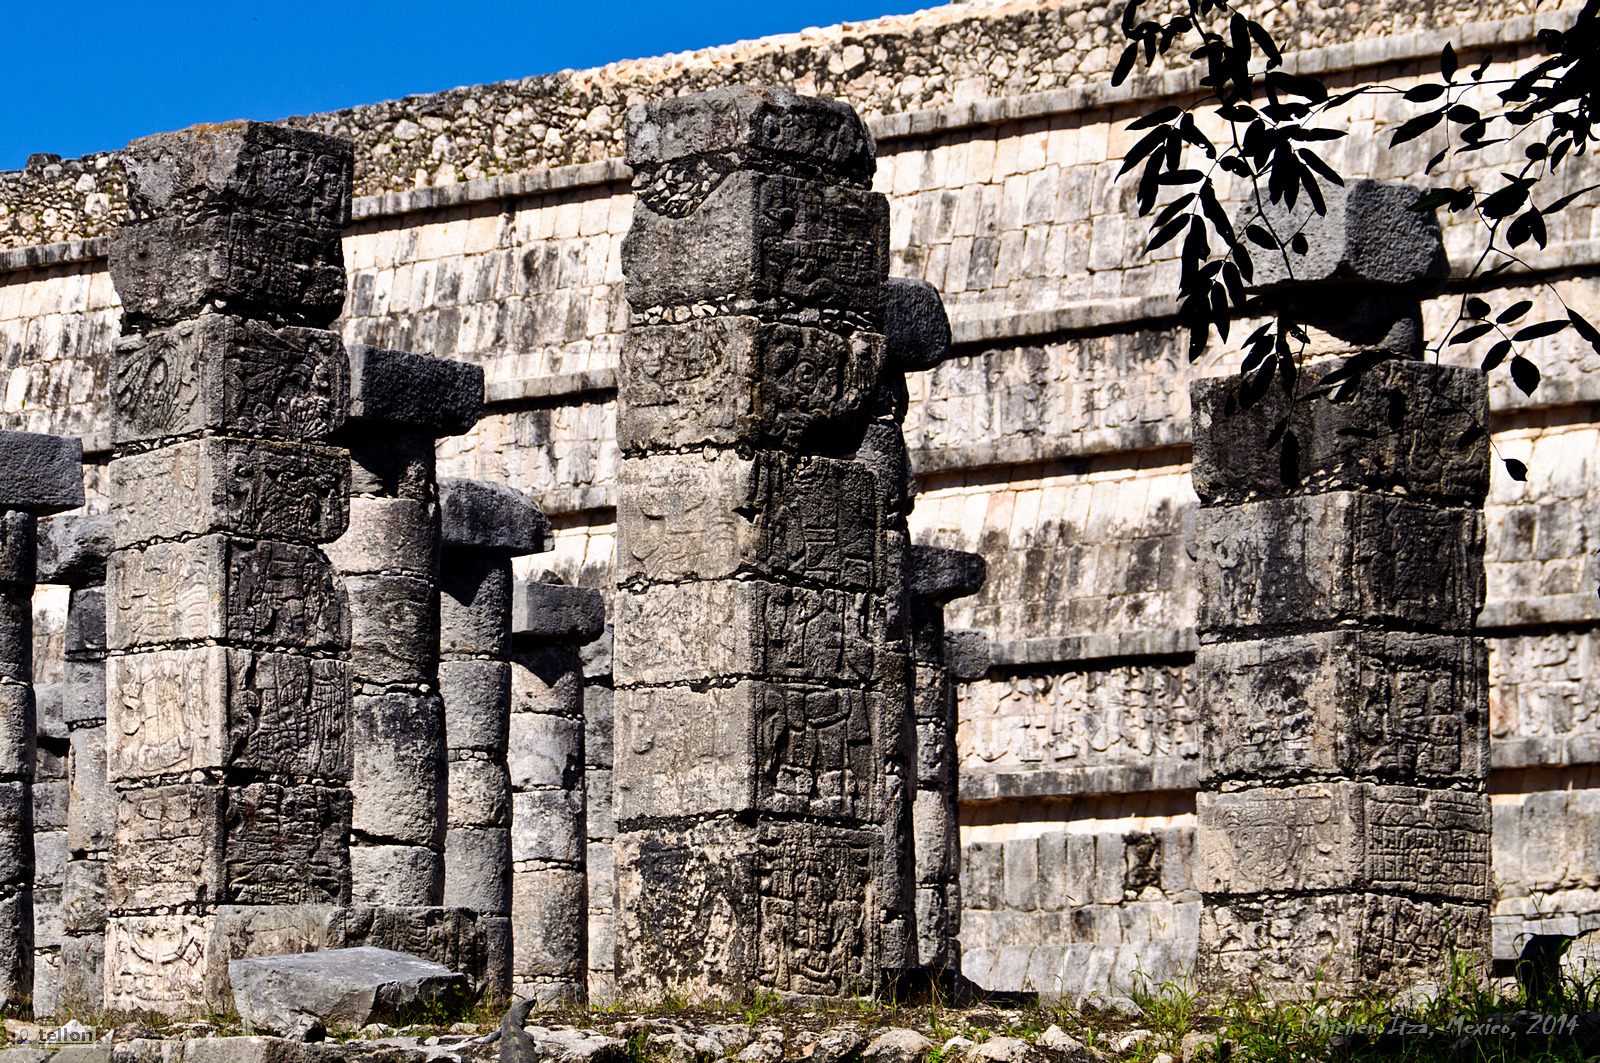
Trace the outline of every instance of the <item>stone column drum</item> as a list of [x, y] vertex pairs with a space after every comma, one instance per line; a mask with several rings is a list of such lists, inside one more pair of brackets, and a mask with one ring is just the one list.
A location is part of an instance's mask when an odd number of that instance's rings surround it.
[[617, 1001], [616, 970], [615, 922], [616, 890], [614, 845], [617, 831], [613, 805], [613, 733], [612, 636], [610, 629], [580, 649], [584, 681], [584, 738], [587, 850], [589, 1001], [592, 1007]]
[[979, 554], [918, 545], [911, 550], [911, 590], [917, 748], [916, 793], [912, 812], [915, 846], [917, 945], [920, 964], [926, 969], [960, 973], [960, 846], [958, 804], [957, 706], [955, 693], [956, 663], [946, 638], [943, 607], [951, 601], [978, 592], [987, 577], [987, 564]]
[[[36, 906], [36, 971], [34, 1001], [36, 1015], [55, 1014], [62, 1009], [75, 1014], [97, 1014], [102, 1008], [107, 869], [115, 820], [115, 801], [107, 773], [105, 717], [105, 568], [112, 544], [110, 515], [64, 514], [39, 523], [38, 580], [70, 587], [64, 644], [64, 677], [57, 696], [58, 720], [47, 730], [43, 711], [40, 715], [40, 748], [44, 749], [64, 739], [68, 749], [58, 756], [64, 768], [60, 782], [35, 783], [35, 846], [43, 850], [43, 839], [58, 832], [62, 873], [62, 887], [56, 908], [43, 916]], [[55, 984], [43, 991], [41, 974], [49, 951], [54, 951]], [[39, 799], [44, 789], [61, 796]], [[40, 754], [41, 774], [46, 755]]]
[[637, 199], [622, 259], [632, 318], [620, 357], [617, 591], [614, 601], [615, 765], [618, 984], [622, 995], [736, 998], [759, 989], [831, 997], [875, 991], [884, 971], [911, 961], [908, 817], [886, 774], [893, 764], [910, 773], [910, 671], [889, 598], [903, 591], [903, 556], [891, 556], [885, 500], [898, 490], [858, 454], [873, 416], [882, 368], [888, 202], [869, 190], [876, 154], [869, 132], [848, 106], [774, 90], [730, 88], [640, 106], [629, 112], [626, 147]]
[[488, 992], [503, 996], [511, 991], [512, 796], [507, 758], [512, 689], [511, 674], [513, 557], [554, 549], [550, 523], [535, 504], [515, 489], [468, 479], [445, 478], [439, 482], [442, 541], [439, 686], [444, 706], [448, 764], [447, 827], [444, 856], [444, 904], [478, 912], [488, 954], [483, 982]]
[[104, 1003], [110, 1009], [186, 1013], [229, 1004], [225, 964], [304, 906], [348, 904], [350, 885], [349, 619], [342, 582], [318, 544], [333, 542], [348, 526], [350, 459], [325, 441], [343, 424], [349, 404], [349, 362], [339, 336], [326, 328], [340, 312], [346, 287], [339, 230], [349, 222], [353, 155], [348, 141], [260, 123], [236, 121], [143, 138], [125, 150], [130, 215], [110, 236], [110, 272], [123, 306], [123, 335], [112, 351], [110, 503], [114, 548], [107, 567], [107, 722], [109, 774], [116, 792], [116, 826], [109, 874]]
[[599, 590], [517, 580], [512, 597], [512, 703], [508, 750], [512, 808], [512, 992], [542, 1002], [584, 1004], [587, 1000], [588, 911], [583, 672], [579, 649], [603, 633], [605, 620], [604, 600]]
[[[1437, 220], [1409, 209], [1419, 190], [1365, 181], [1329, 191], [1327, 217], [1267, 209], [1273, 227], [1303, 226], [1309, 253], [1257, 265], [1256, 283], [1286, 319], [1302, 323], [1311, 340], [1299, 394], [1327, 383], [1333, 395], [1291, 402], [1277, 385], [1248, 406], [1236, 378], [1200, 380], [1192, 388], [1198, 591], [1196, 689], [1203, 740], [1196, 836], [1202, 985], [1234, 993], [1254, 983], [1275, 996], [1337, 991], [1365, 984], [1406, 985], [1440, 976], [1452, 949], [1468, 955], [1489, 945], [1490, 864], [1486, 649], [1472, 631], [1485, 587], [1483, 502], [1489, 477], [1486, 386], [1480, 371], [1421, 362], [1420, 299], [1448, 273]], [[1365, 366], [1340, 384], [1331, 372]]]
[[81, 443], [79, 439], [0, 430], [0, 1006], [19, 1007], [33, 994], [35, 933], [34, 892], [35, 857], [33, 776], [35, 767], [37, 721], [33, 676], [33, 594], [35, 586], [38, 518], [84, 505]]
[[441, 905], [444, 888], [446, 769], [445, 710], [438, 691], [440, 523], [435, 467], [435, 439], [469, 431], [481, 415], [484, 377], [480, 366], [363, 345], [350, 346], [351, 415], [335, 441], [347, 447], [351, 456], [350, 522], [347, 533], [328, 548], [328, 555], [344, 579], [351, 619], [353, 801], [351, 852], [352, 901], [359, 905], [413, 907]]

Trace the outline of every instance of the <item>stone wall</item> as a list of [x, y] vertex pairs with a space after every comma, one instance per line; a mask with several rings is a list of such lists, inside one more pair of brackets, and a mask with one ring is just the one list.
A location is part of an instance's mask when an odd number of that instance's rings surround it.
[[[487, 372], [487, 414], [470, 434], [440, 442], [439, 471], [526, 489], [552, 519], [556, 550], [516, 562], [524, 579], [552, 570], [572, 585], [610, 586], [617, 462], [615, 368], [625, 318], [619, 245], [632, 220], [631, 174], [620, 159], [621, 107], [645, 98], [749, 79], [842, 96], [864, 113], [880, 144], [875, 189], [890, 197], [892, 273], [927, 279], [946, 294], [959, 358], [911, 378], [906, 430], [922, 492], [910, 521], [917, 542], [980, 552], [990, 565], [986, 588], [949, 608], [950, 626], [983, 629], [995, 650], [989, 677], [962, 686], [960, 730], [969, 952], [988, 958], [966, 973], [1017, 989], [1038, 946], [1060, 886], [1043, 854], [1049, 836], [1119, 838], [1126, 875], [1130, 833], [1181, 839], [1191, 833], [1196, 756], [1188, 674], [1194, 643], [1188, 387], [1192, 374], [1226, 371], [1220, 353], [1189, 366], [1172, 327], [1174, 262], [1145, 262], [1130, 186], [1112, 181], [1134, 116], [1193, 89], [1193, 72], [1172, 69], [1113, 90], [1106, 74], [1107, 10], [1078, 1], [947, 8], [719, 49], [420, 97], [293, 121], [358, 139], [356, 220], [344, 233], [350, 284], [343, 338], [478, 362]], [[1490, 391], [1496, 447], [1530, 466], [1525, 485], [1496, 470], [1487, 509], [1491, 696], [1501, 941], [1539, 911], [1600, 916], [1600, 894], [1585, 870], [1532, 871], [1553, 849], [1529, 856], [1521, 817], [1581, 825], [1584, 798], [1540, 795], [1599, 791], [1600, 729], [1589, 653], [1600, 633], [1593, 468], [1600, 466], [1600, 359], [1569, 331], [1534, 345], [1545, 382], [1531, 399], [1497, 374]], [[0, 335], [0, 427], [83, 436], [91, 507], [104, 506], [106, 355], [119, 315], [98, 236], [120, 210], [119, 169], [104, 156], [0, 176]], [[1410, 87], [1451, 39], [1468, 62], [1489, 44], [1504, 61], [1525, 63], [1535, 28], [1571, 18], [1561, 10], [1524, 18], [1524, 5], [1465, 3], [1449, 6], [1396, 3], [1300, 14], [1297, 69]], [[1553, 308], [1543, 278], [1592, 320], [1600, 319], [1600, 226], [1593, 194], [1579, 199], [1551, 229], [1551, 244], [1487, 295], [1499, 307], [1525, 296]], [[1175, 840], [1160, 883], [1124, 886], [1115, 943], [1100, 921], [1055, 943], [1098, 947], [1095, 970], [1114, 972], [1134, 954], [1103, 952], [1145, 940], [1183, 942], [1187, 921], [1138, 915], [1137, 905], [1186, 905], [1186, 845]], [[1443, 142], [1428, 136], [1390, 151], [1387, 132], [1407, 116], [1389, 94], [1347, 115], [1353, 135], [1331, 154], [1349, 175], [1413, 179]], [[1477, 180], [1506, 162], [1492, 153], [1480, 161], [1448, 160], [1433, 181]], [[1467, 263], [1479, 235], [1445, 219], [1452, 261]], [[1440, 336], [1460, 298], [1454, 293], [1426, 304], [1428, 335]], [[60, 625], [58, 600], [40, 592], [39, 645]], [[1571, 191], [1596, 180], [1593, 159], [1572, 166]], [[1450, 359], [1477, 360], [1482, 343], [1451, 348]], [[1161, 952], [1181, 966], [1182, 944]]]

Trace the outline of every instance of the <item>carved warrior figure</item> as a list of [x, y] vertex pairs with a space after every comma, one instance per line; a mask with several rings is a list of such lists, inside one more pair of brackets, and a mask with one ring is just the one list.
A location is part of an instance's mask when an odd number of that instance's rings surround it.
[[[1486, 650], [1471, 631], [1484, 594], [1482, 507], [1488, 484], [1488, 442], [1474, 427], [1487, 422], [1486, 386], [1480, 371], [1422, 363], [1419, 301], [1448, 272], [1436, 219], [1409, 209], [1420, 192], [1403, 186], [1358, 182], [1329, 192], [1326, 217], [1265, 208], [1276, 227], [1291, 223], [1306, 235], [1308, 252], [1257, 270], [1256, 278], [1286, 317], [1306, 324], [1314, 354], [1356, 355], [1372, 364], [1334, 401], [1290, 403], [1276, 391], [1243, 409], [1234, 379], [1199, 380], [1193, 387], [1194, 484], [1202, 504], [1197, 520], [1198, 635], [1195, 692], [1202, 729], [1202, 782], [1197, 804], [1202, 979], [1221, 989], [1257, 982], [1273, 993], [1298, 994], [1311, 985], [1402, 984], [1438, 974], [1452, 950], [1467, 952], [1488, 943], [1490, 882]], [[1344, 363], [1323, 359], [1302, 370], [1316, 382]], [[1285, 417], [1281, 441], [1269, 447], [1273, 426]]]
[[777, 91], [727, 89], [646, 105], [629, 113], [627, 158], [635, 173], [636, 208], [622, 255], [633, 319], [620, 359], [618, 433], [621, 450], [614, 650], [618, 980], [622, 993], [729, 996], [756, 988], [829, 996], [871, 990], [884, 971], [914, 963], [906, 781], [911, 774], [910, 667], [904, 611], [904, 538], [893, 542], [891, 504], [904, 490], [856, 455], [865, 446], [885, 361], [883, 330], [888, 203], [868, 190], [875, 163], [871, 136], [848, 106]]
[[0, 817], [0, 1000], [7, 1008], [20, 1006], [34, 993], [34, 925], [35, 855], [33, 778], [35, 765], [36, 709], [33, 682], [32, 600], [36, 576], [37, 518], [83, 506], [82, 449], [78, 439], [0, 430], [0, 801], [4, 810]]
[[932, 366], [948, 354], [949, 326], [937, 293], [922, 282], [887, 281], [887, 202], [868, 190], [876, 159], [870, 135], [848, 106], [772, 90], [730, 88], [635, 108], [628, 120], [628, 160], [635, 173], [635, 221], [622, 250], [632, 319], [620, 362], [618, 439], [622, 450], [614, 646], [617, 973], [622, 992], [730, 995], [759, 987], [821, 997], [873, 990], [884, 976], [919, 966], [912, 808], [918, 786], [908, 517], [915, 492], [902, 427], [907, 401], [904, 372]]
[[124, 309], [124, 334], [113, 350], [110, 488], [114, 547], [108, 567], [108, 754], [117, 807], [109, 886], [104, 1005], [171, 1012], [226, 1005], [226, 960], [250, 953], [255, 934], [288, 933], [300, 905], [347, 905], [350, 892], [350, 723], [349, 622], [342, 582], [318, 545], [338, 539], [348, 521], [350, 456], [325, 442], [344, 422], [349, 404], [349, 367], [340, 338], [326, 330], [342, 306], [345, 284], [339, 229], [350, 220], [352, 146], [341, 139], [242, 121], [143, 138], [126, 149], [130, 217], [111, 236], [110, 270]]

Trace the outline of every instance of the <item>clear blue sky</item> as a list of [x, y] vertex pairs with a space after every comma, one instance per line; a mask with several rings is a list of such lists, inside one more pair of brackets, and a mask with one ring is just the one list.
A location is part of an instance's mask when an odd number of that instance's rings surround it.
[[336, 0], [264, 0], [254, 3], [80, 0], [75, 3], [21, 0], [5, 5], [5, 92], [0, 103], [0, 170], [20, 169], [31, 152], [51, 152], [66, 158], [119, 147], [138, 136], [201, 122], [243, 118], [267, 120], [427, 92], [700, 47], [933, 6], [938, 0], [714, 0], [651, 3], [646, 0], [387, 0], [377, 3]]

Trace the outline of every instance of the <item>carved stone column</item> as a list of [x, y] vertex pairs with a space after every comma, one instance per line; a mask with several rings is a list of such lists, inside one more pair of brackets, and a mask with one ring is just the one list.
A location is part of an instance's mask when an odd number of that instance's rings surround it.
[[627, 156], [635, 174], [636, 209], [622, 255], [633, 319], [620, 358], [618, 431], [621, 453], [614, 613], [615, 767], [618, 981], [625, 996], [738, 997], [760, 988], [827, 997], [874, 991], [884, 971], [912, 961], [906, 788], [911, 764], [909, 655], [903, 644], [903, 534], [897, 555], [884, 500], [900, 490], [858, 454], [879, 404], [887, 250], [887, 202], [869, 189], [876, 158], [870, 135], [847, 105], [775, 91], [735, 87], [649, 104], [629, 112]]
[[912, 548], [911, 581], [913, 653], [916, 664], [915, 715], [917, 738], [917, 786], [912, 814], [915, 841], [917, 942], [920, 963], [925, 968], [960, 973], [960, 847], [958, 801], [958, 768], [955, 652], [947, 644], [943, 607], [951, 601], [978, 592], [988, 575], [984, 558], [972, 553], [920, 546]]
[[435, 467], [435, 438], [468, 432], [482, 413], [483, 369], [459, 362], [356, 344], [350, 348], [351, 417], [335, 439], [351, 451], [350, 528], [327, 552], [344, 579], [351, 619], [353, 794], [351, 855], [352, 899], [355, 904], [418, 907], [443, 903], [446, 781], [445, 710], [438, 690], [440, 523]]
[[346, 531], [350, 456], [324, 441], [345, 422], [350, 368], [340, 337], [326, 329], [341, 309], [346, 288], [339, 229], [349, 221], [353, 156], [349, 141], [261, 123], [235, 122], [143, 138], [125, 150], [130, 216], [111, 236], [110, 272], [123, 306], [123, 336], [112, 353], [110, 504], [115, 549], [107, 565], [109, 770], [118, 802], [109, 884], [105, 1006], [180, 1013], [227, 1005], [226, 961], [302, 906], [348, 904], [350, 884], [349, 622], [342, 582], [320, 547]]
[[[40, 523], [38, 579], [71, 587], [65, 628], [64, 673], [58, 700], [59, 718], [48, 729], [41, 711], [39, 732], [41, 750], [65, 738], [62, 780], [45, 785], [65, 791], [60, 798], [41, 800], [36, 782], [35, 813], [36, 840], [59, 829], [63, 881], [55, 911], [36, 919], [36, 980], [34, 998], [36, 1015], [53, 1014], [63, 1008], [76, 1014], [97, 1014], [102, 1008], [107, 869], [115, 820], [115, 799], [107, 774], [105, 716], [105, 568], [112, 544], [110, 515], [65, 514]], [[37, 972], [43, 968], [45, 950], [53, 950], [58, 977], [52, 993], [43, 993]]]
[[509, 732], [509, 759], [512, 811], [512, 983], [514, 994], [544, 1002], [583, 1004], [587, 999], [588, 898], [586, 872], [587, 835], [584, 736], [584, 685], [579, 648], [601, 635], [605, 621], [604, 599], [598, 590], [518, 580], [512, 598], [512, 709]]
[[34, 918], [35, 857], [33, 777], [35, 768], [37, 718], [33, 682], [32, 610], [36, 573], [37, 518], [83, 506], [82, 449], [79, 439], [0, 430], [0, 1006], [20, 1007], [33, 993], [35, 935]]
[[1196, 692], [1202, 727], [1202, 780], [1197, 802], [1198, 884], [1204, 900], [1200, 944], [1203, 983], [1232, 992], [1252, 983], [1287, 996], [1373, 983], [1404, 985], [1439, 975], [1451, 949], [1466, 953], [1488, 946], [1490, 881], [1486, 650], [1471, 631], [1484, 594], [1482, 505], [1488, 483], [1487, 398], [1481, 372], [1415, 361], [1421, 350], [1419, 296], [1440, 283], [1447, 270], [1436, 220], [1408, 209], [1420, 192], [1405, 187], [1360, 181], [1329, 192], [1326, 218], [1268, 208], [1266, 221], [1282, 233], [1303, 227], [1309, 252], [1256, 267], [1265, 295], [1309, 333], [1311, 362], [1301, 370], [1300, 395], [1329, 384], [1332, 396], [1290, 402], [1277, 384], [1248, 406], [1237, 378], [1201, 380], [1192, 390], [1199, 606]]
[[511, 991], [512, 792], [507, 759], [511, 709], [512, 557], [554, 549], [549, 522], [535, 504], [515, 489], [467, 479], [446, 479], [439, 482], [442, 536], [439, 685], [444, 704], [448, 762], [447, 828], [444, 858], [444, 904], [478, 912], [489, 954], [483, 983], [490, 992], [503, 996]]

